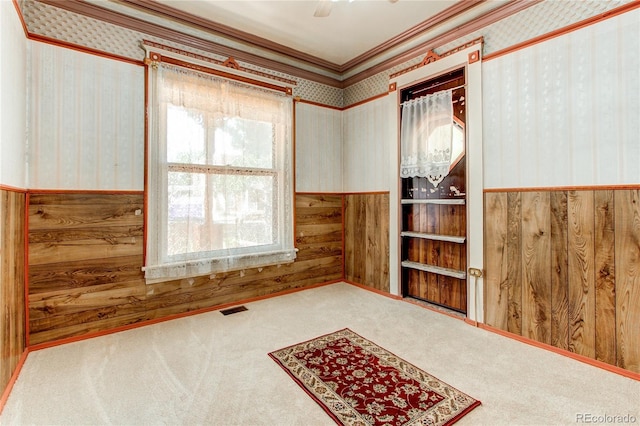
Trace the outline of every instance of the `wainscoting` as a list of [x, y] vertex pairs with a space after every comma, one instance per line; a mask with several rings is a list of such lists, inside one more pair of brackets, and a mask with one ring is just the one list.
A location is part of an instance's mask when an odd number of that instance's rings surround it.
[[141, 270], [143, 259], [143, 215], [135, 213], [143, 208], [143, 194], [74, 193], [44, 194], [31, 193], [29, 207], [29, 344], [33, 345], [112, 329], [118, 327], [284, 291], [342, 278], [342, 196], [296, 195], [296, 244], [299, 250], [296, 261], [292, 264], [233, 272], [146, 285]]
[[362, 193], [360, 194], [345, 194], [345, 278], [349, 281], [367, 286], [388, 293], [390, 289], [389, 270], [389, 193]]
[[497, 328], [635, 372], [640, 372], [640, 258], [640, 189], [603, 190], [558, 190], [485, 193], [485, 308], [487, 324]]
[[0, 355], [0, 389], [5, 389], [13, 374], [25, 349], [25, 304], [24, 300], [25, 262], [25, 193], [0, 189]]

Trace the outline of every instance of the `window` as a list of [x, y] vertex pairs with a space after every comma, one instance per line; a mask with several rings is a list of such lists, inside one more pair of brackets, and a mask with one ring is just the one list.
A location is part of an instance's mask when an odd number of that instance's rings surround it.
[[150, 103], [153, 112], [150, 118], [147, 255], [145, 273], [148, 282], [210, 274], [217, 272], [289, 262], [296, 258], [293, 243], [291, 140], [292, 97], [274, 91], [167, 64], [159, 64], [151, 73]]

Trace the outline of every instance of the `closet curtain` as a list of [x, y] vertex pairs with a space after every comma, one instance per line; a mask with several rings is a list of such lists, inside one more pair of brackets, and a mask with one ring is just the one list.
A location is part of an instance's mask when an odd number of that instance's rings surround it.
[[451, 161], [453, 128], [452, 90], [446, 90], [405, 102], [402, 106], [401, 135], [401, 157], [400, 178], [417, 177], [426, 177], [436, 188], [448, 174]]

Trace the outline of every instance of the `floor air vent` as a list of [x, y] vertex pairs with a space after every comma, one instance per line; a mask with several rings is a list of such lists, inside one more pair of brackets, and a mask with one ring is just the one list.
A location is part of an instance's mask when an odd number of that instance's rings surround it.
[[221, 313], [226, 316], [227, 315], [234, 314], [240, 312], [249, 310], [244, 306], [238, 306], [236, 307], [230, 308], [228, 309], [220, 310]]

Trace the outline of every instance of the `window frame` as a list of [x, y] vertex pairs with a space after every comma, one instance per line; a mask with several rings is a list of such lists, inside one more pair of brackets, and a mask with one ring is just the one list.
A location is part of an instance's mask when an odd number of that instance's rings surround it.
[[[228, 71], [201, 65], [148, 50], [147, 95], [147, 172], [145, 176], [146, 198], [144, 271], [147, 284], [242, 269], [289, 263], [295, 260], [294, 221], [293, 217], [295, 164], [294, 160], [293, 107], [292, 88], [275, 84]], [[210, 163], [212, 141], [206, 136], [216, 126], [204, 125], [205, 164], [169, 162], [167, 151], [167, 139], [161, 142], [158, 130], [154, 131], [160, 119], [158, 114], [167, 114], [166, 104], [161, 104], [157, 98], [159, 88], [157, 78], [160, 66], [183, 67], [188, 72], [199, 72], [242, 85], [244, 90], [255, 88], [262, 92], [280, 92], [281, 108], [288, 109], [284, 124], [272, 122], [271, 127], [276, 126], [282, 141], [275, 143], [272, 152], [273, 159], [271, 168], [249, 167], [234, 165], [219, 165]], [[271, 218], [272, 222], [270, 243], [223, 249], [169, 255], [167, 250], [169, 209], [169, 175], [173, 172], [202, 173], [205, 177], [205, 188], [209, 187], [211, 177], [217, 175], [274, 176], [274, 191], [278, 184], [284, 186], [279, 190], [280, 198], [274, 192]], [[158, 162], [162, 153], [151, 153], [155, 149], [164, 152], [164, 165]], [[207, 121], [212, 119], [210, 111], [202, 111]], [[215, 193], [205, 189], [205, 198]], [[210, 216], [210, 212], [205, 212], [205, 217]], [[153, 195], [159, 188], [161, 193]], [[160, 147], [151, 147], [153, 143]]]

